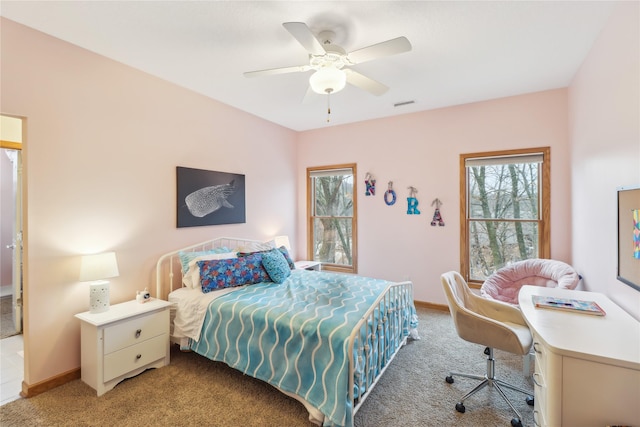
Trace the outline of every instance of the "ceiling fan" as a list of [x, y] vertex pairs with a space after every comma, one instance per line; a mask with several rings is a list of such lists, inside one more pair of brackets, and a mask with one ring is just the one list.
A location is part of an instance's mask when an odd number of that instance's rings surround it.
[[346, 82], [377, 96], [384, 94], [389, 88], [383, 84], [364, 75], [350, 68], [351, 66], [384, 57], [410, 51], [412, 47], [407, 37], [399, 37], [356, 50], [348, 53], [341, 47], [332, 43], [335, 35], [332, 31], [323, 31], [316, 37], [304, 22], [287, 22], [282, 25], [309, 53], [309, 64], [303, 65], [244, 72], [245, 77], [251, 77], [298, 72], [315, 71], [310, 77], [309, 82], [310, 90], [320, 94], [332, 94], [344, 89]]

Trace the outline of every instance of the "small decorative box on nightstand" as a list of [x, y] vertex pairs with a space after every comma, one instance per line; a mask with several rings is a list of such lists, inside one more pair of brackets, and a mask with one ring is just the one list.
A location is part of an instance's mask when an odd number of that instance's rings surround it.
[[303, 260], [299, 261], [295, 261], [295, 268], [297, 269], [310, 270], [321, 271], [321, 266], [323, 265], [319, 262], [315, 261], [310, 261]]
[[143, 304], [134, 300], [120, 304], [112, 305], [108, 311], [95, 314], [87, 312], [74, 315], [81, 320], [81, 380], [96, 390], [98, 397], [114, 388], [121, 381], [139, 374], [149, 368], [158, 368], [168, 365], [170, 360], [169, 345], [169, 308], [172, 303], [152, 298]]

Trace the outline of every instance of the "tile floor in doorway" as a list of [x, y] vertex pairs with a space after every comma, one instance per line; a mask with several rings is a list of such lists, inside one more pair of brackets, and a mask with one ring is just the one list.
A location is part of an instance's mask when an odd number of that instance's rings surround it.
[[24, 352], [23, 335], [20, 334], [0, 340], [0, 406], [12, 401], [19, 399], [24, 375]]

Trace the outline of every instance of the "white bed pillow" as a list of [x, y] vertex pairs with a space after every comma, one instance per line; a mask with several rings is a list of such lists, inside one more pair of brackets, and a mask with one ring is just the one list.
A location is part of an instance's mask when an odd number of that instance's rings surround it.
[[183, 273], [183, 277], [182, 282], [185, 287], [193, 289], [200, 288], [200, 269], [197, 263], [198, 261], [209, 260], [216, 260], [236, 258], [237, 256], [236, 252], [228, 252], [226, 253], [213, 254], [208, 254], [197, 257], [191, 260], [188, 265], [187, 271]]

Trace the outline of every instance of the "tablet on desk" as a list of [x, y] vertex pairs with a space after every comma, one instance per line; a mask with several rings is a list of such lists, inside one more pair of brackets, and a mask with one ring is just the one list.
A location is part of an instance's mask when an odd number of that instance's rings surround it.
[[553, 297], [549, 296], [533, 295], [532, 297], [533, 303], [536, 308], [553, 309], [574, 312], [599, 316], [605, 316], [606, 314], [604, 310], [594, 301]]

